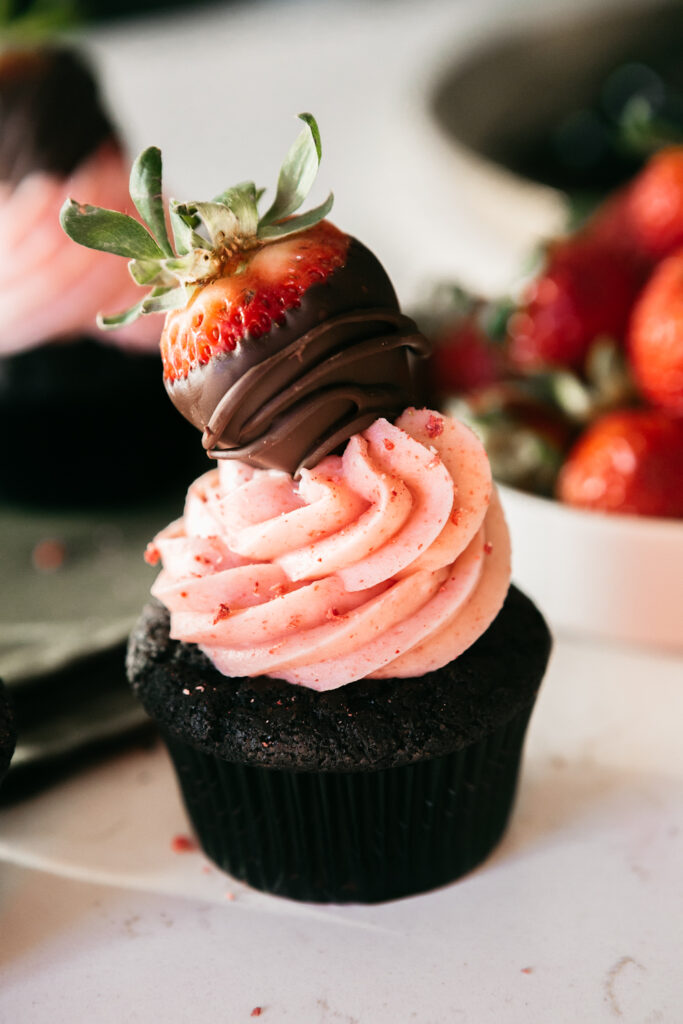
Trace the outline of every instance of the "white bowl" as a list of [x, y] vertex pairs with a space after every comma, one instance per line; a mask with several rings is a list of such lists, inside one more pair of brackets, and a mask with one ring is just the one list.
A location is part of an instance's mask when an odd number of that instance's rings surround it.
[[501, 485], [499, 489], [512, 537], [513, 579], [538, 605], [556, 629], [615, 641], [645, 644], [683, 652], [683, 521], [607, 514], [580, 510]]

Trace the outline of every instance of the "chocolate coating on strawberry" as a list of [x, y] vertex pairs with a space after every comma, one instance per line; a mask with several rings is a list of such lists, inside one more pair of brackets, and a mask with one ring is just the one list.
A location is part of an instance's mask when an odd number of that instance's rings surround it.
[[233, 350], [220, 352], [204, 363], [195, 365], [184, 377], [166, 380], [167, 391], [177, 408], [203, 432], [203, 444], [214, 458], [236, 458], [258, 467], [283, 469], [291, 473], [313, 464], [380, 416], [394, 417], [417, 400], [414, 369], [415, 360], [427, 355], [427, 342], [410, 319], [401, 314], [392, 284], [376, 257], [356, 239], [349, 239], [344, 265], [332, 271], [324, 281], [307, 289], [296, 304], [279, 317], [265, 334], [246, 334]]
[[65, 178], [106, 140], [116, 141], [115, 128], [104, 110], [94, 77], [76, 52], [63, 48], [9, 50], [0, 55], [0, 180], [16, 184], [33, 171], [44, 171]]

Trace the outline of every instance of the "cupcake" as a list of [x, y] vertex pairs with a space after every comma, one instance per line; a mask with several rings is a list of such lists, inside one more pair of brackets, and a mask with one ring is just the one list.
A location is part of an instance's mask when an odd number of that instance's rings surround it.
[[0, 785], [6, 775], [15, 746], [15, 732], [13, 718], [6, 691], [0, 679]]
[[[136, 292], [122, 262], [108, 254], [85, 252], [65, 237], [58, 224], [58, 212], [67, 194], [79, 194], [83, 200], [107, 207], [132, 206], [128, 197], [129, 166], [115, 129], [101, 103], [95, 80], [79, 55], [62, 47], [5, 51], [0, 54], [0, 432], [22, 442], [3, 445], [0, 457], [0, 496], [48, 505], [110, 503], [183, 489], [200, 467], [192, 434], [168, 408], [161, 385], [161, 365], [158, 352], [160, 317], [122, 326], [104, 342], [95, 322], [96, 312], [116, 309]], [[152, 442], [164, 435], [153, 460], [138, 446], [141, 436]], [[41, 455], [41, 473], [35, 472], [35, 458]]]
[[[191, 485], [182, 517], [156, 535], [146, 559], [163, 567], [129, 647], [128, 668], [133, 689], [166, 738], [191, 820], [207, 854], [229, 873], [265, 891], [302, 900], [375, 902], [429, 889], [460, 876], [486, 857], [503, 833], [514, 797], [524, 736], [549, 653], [550, 637], [540, 613], [510, 585], [508, 535], [482, 445], [463, 424], [415, 406], [414, 373], [428, 347], [412, 321], [402, 314], [387, 275], [371, 252], [324, 220], [332, 198], [308, 214], [295, 215], [314, 180], [321, 152], [317, 127], [310, 115], [301, 115], [306, 125], [284, 161], [274, 202], [261, 217], [256, 206], [262, 193], [251, 182], [228, 190], [212, 202], [171, 205], [178, 255], [159, 258], [154, 293], [138, 307], [168, 310], [161, 346], [170, 400], [203, 432], [203, 444], [219, 465]], [[62, 211], [63, 226], [77, 241], [107, 245], [105, 217], [71, 202]], [[150, 200], [148, 221], [160, 250], [169, 245], [159, 207]], [[151, 187], [160, 175], [159, 151], [149, 150], [138, 159]], [[138, 226], [131, 225], [126, 250], [143, 262]]]

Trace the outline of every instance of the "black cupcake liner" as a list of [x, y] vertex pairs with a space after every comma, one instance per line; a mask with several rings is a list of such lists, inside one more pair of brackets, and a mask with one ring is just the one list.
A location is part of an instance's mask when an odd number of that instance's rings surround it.
[[502, 727], [462, 749], [431, 759], [382, 770], [305, 772], [234, 763], [198, 750], [167, 733], [165, 737], [178, 777], [187, 809], [204, 852], [225, 871], [258, 889], [294, 899], [321, 902], [378, 902], [428, 890], [455, 880], [484, 860], [502, 836], [514, 799], [524, 738], [531, 711], [531, 706]]

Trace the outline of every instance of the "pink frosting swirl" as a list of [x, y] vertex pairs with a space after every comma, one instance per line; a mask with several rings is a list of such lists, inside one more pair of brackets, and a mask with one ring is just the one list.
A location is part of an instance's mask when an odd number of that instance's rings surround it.
[[66, 180], [40, 171], [30, 174], [16, 187], [0, 183], [0, 353], [5, 355], [29, 349], [50, 340], [63, 339], [86, 332], [125, 346], [154, 350], [158, 345], [162, 322], [159, 316], [145, 317], [126, 327], [102, 336], [95, 326], [97, 312], [109, 314], [121, 311], [139, 300], [139, 289], [130, 277], [125, 262], [115, 255], [92, 251], [76, 244], [61, 229], [58, 216], [64, 200], [70, 196], [94, 205], [134, 213], [128, 192], [128, 165], [119, 150], [112, 143], [105, 143]]
[[196, 481], [189, 490], [184, 516], [154, 538], [147, 559], [162, 559], [163, 568], [151, 590], [171, 612], [171, 637], [199, 644], [220, 672], [233, 676], [266, 674], [318, 690], [332, 689], [363, 677], [416, 676], [440, 667], [459, 655], [484, 632], [502, 606], [511, 576], [508, 534], [482, 444], [465, 425], [430, 411], [408, 409], [393, 426], [383, 418], [350, 439], [342, 456], [328, 456], [313, 470], [304, 470], [298, 483], [285, 473], [256, 469], [228, 460]]

